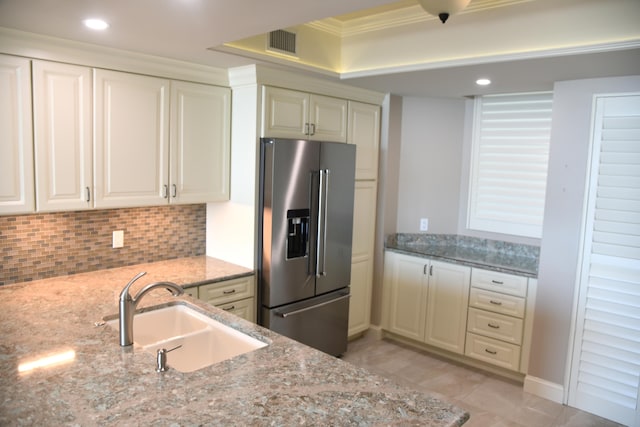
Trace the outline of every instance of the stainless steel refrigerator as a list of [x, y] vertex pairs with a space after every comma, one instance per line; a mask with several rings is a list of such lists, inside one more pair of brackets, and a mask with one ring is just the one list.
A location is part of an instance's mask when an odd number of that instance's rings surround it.
[[348, 322], [355, 168], [355, 145], [303, 140], [261, 138], [258, 240], [258, 321], [263, 326], [332, 355], [340, 355], [346, 351]]

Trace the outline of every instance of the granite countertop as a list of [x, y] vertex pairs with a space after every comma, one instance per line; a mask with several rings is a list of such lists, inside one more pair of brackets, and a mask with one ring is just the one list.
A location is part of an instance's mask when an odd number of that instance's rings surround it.
[[[155, 372], [155, 356], [136, 347], [120, 348], [116, 331], [99, 321], [117, 314], [119, 293], [125, 284], [139, 271], [148, 271], [134, 286], [133, 292], [154, 281], [171, 280], [183, 284], [202, 283], [250, 274], [249, 270], [206, 257], [189, 258], [86, 273], [0, 287], [0, 425], [67, 425], [71, 426], [106, 425], [184, 426], [196, 425], [390, 425], [454, 426], [463, 424], [469, 417], [464, 411], [432, 396], [400, 387], [385, 379], [187, 296], [173, 297], [168, 292], [152, 291], [142, 299], [139, 308], [160, 305], [177, 300], [197, 307], [211, 317], [265, 342], [268, 346], [191, 373], [182, 373], [173, 369], [161, 374]], [[71, 361], [25, 372], [18, 372], [21, 364], [66, 351], [75, 355]]]
[[385, 248], [396, 252], [436, 259], [459, 264], [528, 277], [536, 278], [538, 273], [539, 248], [535, 246], [455, 235], [423, 234], [395, 234], [387, 237]]

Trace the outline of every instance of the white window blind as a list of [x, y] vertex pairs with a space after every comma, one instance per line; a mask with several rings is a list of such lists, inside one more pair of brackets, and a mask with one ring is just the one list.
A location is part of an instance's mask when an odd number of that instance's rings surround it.
[[540, 238], [541, 234], [544, 209], [552, 109], [552, 92], [484, 96], [476, 98], [471, 163], [469, 202], [467, 225], [469, 229]]

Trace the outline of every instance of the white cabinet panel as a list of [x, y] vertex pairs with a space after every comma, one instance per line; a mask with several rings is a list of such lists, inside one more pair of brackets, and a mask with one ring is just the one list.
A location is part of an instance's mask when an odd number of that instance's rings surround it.
[[347, 142], [347, 130], [348, 104], [346, 100], [287, 89], [264, 86], [263, 91], [263, 126], [262, 137], [300, 138], [339, 142]]
[[82, 210], [92, 207], [92, 123], [91, 95], [92, 91], [92, 72], [90, 68], [52, 62], [34, 61], [33, 66], [35, 158], [36, 164], [36, 201], [38, 211]]
[[380, 134], [380, 106], [368, 104], [353, 101], [349, 101], [348, 122], [348, 133], [347, 142], [356, 145], [356, 179], [361, 180], [373, 180], [377, 178]]
[[230, 115], [231, 91], [227, 88], [192, 83], [172, 81], [171, 86], [171, 131], [170, 156], [171, 164], [170, 177], [171, 203], [197, 203], [229, 200], [230, 154]]
[[285, 89], [269, 87], [264, 87], [263, 94], [263, 112], [264, 116], [263, 123], [264, 128], [262, 136], [269, 137], [299, 138], [305, 137], [308, 131], [307, 127], [309, 122], [309, 94], [301, 92]]
[[31, 86], [30, 63], [29, 59], [0, 55], [0, 111], [0, 214], [32, 213], [35, 207], [34, 192], [34, 179]]
[[388, 328], [391, 332], [420, 341], [424, 340], [428, 284], [426, 272], [428, 260], [394, 253], [386, 251], [385, 258], [385, 278], [388, 278], [389, 297], [388, 304], [389, 313], [388, 320]]
[[430, 261], [430, 266], [425, 341], [429, 344], [460, 354], [464, 353], [466, 325], [467, 321], [467, 310], [470, 281], [470, 267], [434, 261]]
[[348, 101], [342, 99], [312, 94], [310, 97], [310, 129], [308, 133], [311, 138], [323, 141], [346, 142], [347, 138]]
[[95, 70], [94, 107], [95, 121], [95, 206], [100, 208], [157, 205], [165, 203], [169, 193], [168, 183], [169, 127], [169, 94], [170, 82], [164, 79], [105, 70]]

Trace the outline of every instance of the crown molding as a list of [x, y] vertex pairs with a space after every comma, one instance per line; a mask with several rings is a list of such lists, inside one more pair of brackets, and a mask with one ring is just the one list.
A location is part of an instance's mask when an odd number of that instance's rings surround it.
[[389, 74], [431, 70], [452, 67], [457, 67], [521, 60], [545, 58], [563, 56], [596, 53], [624, 50], [640, 49], [640, 39], [632, 40], [618, 41], [606, 43], [550, 49], [514, 53], [491, 55], [451, 60], [425, 62], [396, 66], [347, 72], [340, 73], [341, 80], [346, 80], [354, 78], [369, 77]]
[[177, 60], [111, 48], [47, 36], [0, 27], [0, 53], [12, 55], [97, 68], [110, 69], [167, 78], [224, 86], [229, 86], [227, 69], [218, 68]]
[[[326, 32], [336, 36], [345, 37], [349, 37], [372, 32], [386, 30], [413, 24], [422, 23], [430, 21], [439, 20], [438, 17], [431, 15], [424, 11], [419, 4], [412, 5], [363, 17], [351, 19], [345, 21], [334, 18], [329, 18], [304, 24], [318, 30]], [[457, 14], [460, 15], [479, 12], [502, 7], [511, 6], [518, 4], [530, 2], [535, 0], [473, 0], [469, 6]]]

